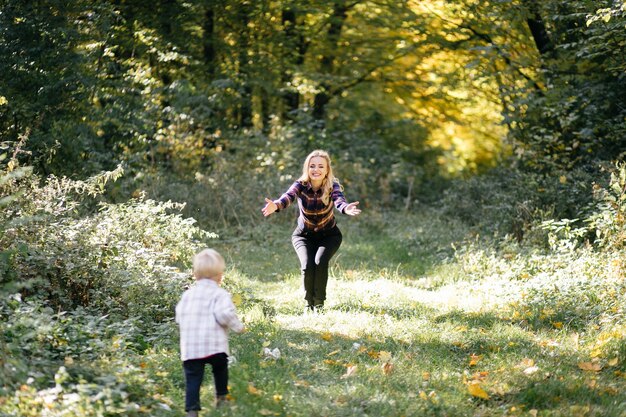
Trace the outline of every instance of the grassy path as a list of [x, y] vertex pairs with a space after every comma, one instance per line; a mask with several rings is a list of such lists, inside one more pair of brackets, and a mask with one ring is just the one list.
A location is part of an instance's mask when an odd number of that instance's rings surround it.
[[234, 265], [232, 290], [240, 299], [249, 332], [232, 338], [232, 349], [237, 361], [231, 368], [232, 406], [228, 410], [205, 411], [210, 415], [355, 416], [626, 416], [625, 379], [610, 360], [592, 361], [583, 346], [584, 332], [557, 325], [534, 328], [515, 318], [514, 303], [523, 297], [524, 287], [506, 276], [494, 274], [479, 279], [464, 279], [458, 266], [443, 266], [426, 257], [416, 260], [415, 245], [398, 243], [401, 232], [393, 237], [374, 232], [376, 236], [361, 234], [345, 241], [335, 265], [329, 287], [326, 313], [319, 315], [303, 315], [300, 285], [295, 258], [287, 243], [275, 237], [266, 248], [258, 242], [241, 242], [226, 253]]

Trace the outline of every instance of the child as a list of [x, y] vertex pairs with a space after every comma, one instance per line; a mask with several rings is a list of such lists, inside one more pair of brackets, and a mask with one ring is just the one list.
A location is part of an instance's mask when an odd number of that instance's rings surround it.
[[223, 257], [214, 249], [206, 249], [193, 256], [193, 271], [196, 281], [195, 285], [185, 291], [176, 307], [176, 321], [180, 328], [180, 346], [186, 385], [185, 408], [188, 417], [196, 417], [200, 408], [200, 388], [203, 378], [206, 363], [211, 364], [216, 390], [216, 406], [224, 402], [228, 393], [228, 328], [240, 334], [245, 328], [238, 318], [229, 293], [220, 287], [222, 281], [225, 264]]

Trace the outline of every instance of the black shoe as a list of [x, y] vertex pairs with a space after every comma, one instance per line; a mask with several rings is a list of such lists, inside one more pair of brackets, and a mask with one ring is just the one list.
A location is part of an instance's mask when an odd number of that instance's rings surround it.
[[315, 305], [314, 308], [315, 313], [319, 314], [323, 313], [325, 309], [323, 304], [317, 304], [319, 305]]
[[314, 306], [312, 305], [307, 305], [304, 309], [303, 313], [306, 314], [310, 314], [314, 313]]

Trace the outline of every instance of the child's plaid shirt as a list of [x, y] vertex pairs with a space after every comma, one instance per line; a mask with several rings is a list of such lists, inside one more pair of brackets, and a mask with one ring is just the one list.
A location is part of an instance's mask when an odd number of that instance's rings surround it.
[[210, 279], [198, 279], [196, 284], [185, 292], [176, 307], [176, 320], [180, 328], [180, 343], [181, 357], [182, 361], [204, 358], [219, 353], [229, 353], [228, 340], [228, 329], [238, 332], [243, 331], [243, 325], [238, 318], [230, 294], [219, 286], [217, 282]]

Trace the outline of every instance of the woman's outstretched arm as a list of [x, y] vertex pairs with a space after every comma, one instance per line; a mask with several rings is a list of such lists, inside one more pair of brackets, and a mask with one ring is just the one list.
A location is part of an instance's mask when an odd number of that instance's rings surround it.
[[265, 198], [266, 205], [262, 208], [262, 212], [265, 217], [266, 217], [273, 213], [277, 211], [278, 208], [274, 201], [268, 198]]

